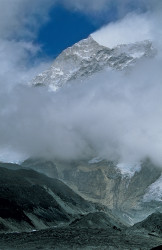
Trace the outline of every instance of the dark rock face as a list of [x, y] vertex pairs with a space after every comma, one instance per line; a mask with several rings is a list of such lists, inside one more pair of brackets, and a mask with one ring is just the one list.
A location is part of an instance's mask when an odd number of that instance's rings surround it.
[[96, 199], [101, 199], [105, 197], [106, 185], [107, 184], [103, 181], [104, 177], [102, 172], [101, 169], [97, 169], [94, 171], [85, 171], [81, 169], [75, 170], [77, 169], [70, 171], [69, 175], [69, 179], [67, 179], [64, 175], [65, 180], [69, 182], [69, 181], [73, 183], [77, 186], [78, 191], [84, 194], [88, 197]]
[[134, 233], [128, 234], [115, 228], [111, 228], [109, 227], [105, 228], [81, 227], [62, 227], [58, 228], [55, 228], [37, 231], [35, 232], [16, 234], [18, 233], [6, 234], [0, 234], [0, 245], [2, 249], [23, 249], [31, 250], [38, 249], [83, 249], [87, 250], [92, 249], [106, 249], [114, 250], [119, 249], [129, 250], [127, 249], [136, 250], [149, 250], [162, 244], [162, 239], [147, 234], [141, 233]]
[[4, 163], [0, 162], [0, 168], [6, 168], [11, 170], [15, 170], [22, 169], [21, 165], [17, 164], [9, 163]]
[[56, 166], [52, 161], [44, 159], [28, 159], [22, 163], [22, 166], [25, 168], [33, 169], [34, 170], [47, 175], [48, 176], [52, 178], [58, 178], [58, 174]]
[[149, 216], [143, 221], [136, 224], [132, 227], [132, 230], [144, 229], [145, 230], [151, 235], [160, 236], [162, 237], [162, 213], [154, 213]]
[[78, 217], [80, 214], [88, 212], [93, 210], [94, 206], [86, 201], [78, 195], [73, 192], [69, 187], [62, 182], [56, 179], [51, 179], [44, 175], [39, 173], [32, 170], [27, 170], [23, 169], [17, 170], [12, 170], [4, 168], [0, 168], [0, 225], [1, 231], [19, 231], [37, 229], [46, 228], [53, 225], [57, 225], [63, 222], [69, 222], [73, 219]]
[[[4, 164], [0, 169], [0, 248], [5, 249], [34, 249], [115, 249], [128, 249], [135, 250], [140, 249], [149, 250], [162, 244], [162, 214], [156, 212], [143, 221], [131, 227], [127, 227], [122, 224], [119, 218], [115, 216], [113, 212], [105, 209], [106, 212], [96, 211], [97, 207], [101, 210], [102, 206], [87, 201], [82, 198], [60, 180], [50, 178], [33, 170], [20, 169], [20, 166], [12, 166], [18, 169], [14, 170], [8, 169], [12, 167], [7, 165], [5, 169]], [[107, 172], [106, 176], [115, 180], [119, 178], [114, 175], [114, 171]], [[31, 231], [25, 233], [21, 231]], [[31, 232], [36, 229], [38, 231]]]
[[94, 213], [89, 213], [86, 215], [81, 216], [80, 218], [73, 221], [70, 225], [71, 227], [80, 228], [100, 228], [104, 229], [108, 228], [112, 230], [116, 230], [121, 231], [121, 230], [126, 228], [120, 221], [111, 214], [111, 216], [103, 212], [92, 212]]
[[158, 246], [154, 248], [150, 249], [153, 250], [161, 250], [162, 249], [162, 245]]

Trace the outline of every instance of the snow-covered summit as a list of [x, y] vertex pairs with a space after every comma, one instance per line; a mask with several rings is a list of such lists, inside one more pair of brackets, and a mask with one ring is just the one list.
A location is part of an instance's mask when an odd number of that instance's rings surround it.
[[139, 60], [144, 57], [150, 57], [154, 55], [155, 51], [150, 41], [144, 41], [131, 44], [122, 44], [110, 49], [97, 43], [90, 35], [87, 39], [84, 39], [63, 51], [54, 61], [52, 65], [49, 69], [35, 77], [32, 82], [32, 85], [39, 86], [48, 86], [54, 91], [61, 87], [66, 83], [76, 79], [80, 81], [84, 78], [86, 78], [106, 68], [119, 70], [123, 70], [129, 66], [133, 65]]

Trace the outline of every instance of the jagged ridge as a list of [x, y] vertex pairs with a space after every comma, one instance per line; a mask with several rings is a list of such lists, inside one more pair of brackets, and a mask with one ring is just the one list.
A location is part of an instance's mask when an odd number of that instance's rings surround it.
[[46, 71], [42, 73], [37, 76], [33, 80], [31, 84], [35, 86], [48, 86], [54, 91], [61, 87], [68, 82], [76, 79], [80, 81], [85, 77], [91, 76], [91, 75], [104, 69], [105, 68], [109, 68], [118, 70], [122, 70], [134, 64], [137, 60], [139, 60], [144, 57], [151, 57], [155, 54], [155, 50], [152, 46], [152, 43], [149, 41], [144, 41], [132, 44], [120, 45], [114, 48], [110, 49], [99, 44], [90, 36], [86, 39], [82, 40], [71, 47], [63, 51], [54, 61], [51, 67]]

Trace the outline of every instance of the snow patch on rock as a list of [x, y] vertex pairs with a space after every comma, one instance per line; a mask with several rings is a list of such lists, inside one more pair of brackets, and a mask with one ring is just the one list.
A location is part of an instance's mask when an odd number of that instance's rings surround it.
[[136, 172], [140, 172], [141, 168], [141, 164], [138, 162], [132, 163], [133, 162], [129, 163], [121, 163], [117, 164], [117, 168], [120, 170], [121, 174], [125, 176], [130, 176], [128, 177], [132, 178]]
[[159, 179], [155, 182], [149, 186], [147, 193], [144, 195], [143, 200], [145, 202], [149, 202], [153, 200], [158, 201], [162, 201], [162, 174]]

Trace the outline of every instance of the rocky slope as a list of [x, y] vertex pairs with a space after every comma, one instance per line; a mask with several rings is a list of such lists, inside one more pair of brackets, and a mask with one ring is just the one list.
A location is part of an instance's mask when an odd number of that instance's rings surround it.
[[126, 228], [116, 217], [103, 212], [92, 212], [94, 213], [89, 213], [86, 215], [81, 216], [79, 219], [75, 219], [69, 226], [73, 228], [107, 228], [116, 230], [120, 231]]
[[58, 178], [58, 173], [55, 163], [49, 160], [38, 158], [40, 159], [28, 159], [22, 163], [23, 168], [33, 169], [34, 170], [47, 175], [49, 177], [54, 178]]
[[32, 170], [21, 169], [17, 169], [18, 165], [12, 165], [13, 169], [16, 167], [14, 170], [8, 169], [12, 164], [8, 165], [8, 163], [5, 169], [5, 164], [0, 164], [0, 232], [5, 231], [22, 231], [40, 229], [58, 225], [61, 223], [67, 223], [81, 215], [81, 214], [96, 210], [93, 204], [86, 201], [78, 195], [62, 182], [56, 179], [53, 179]]
[[[147, 250], [162, 245], [162, 213], [154, 213], [145, 220], [130, 227], [125, 226], [117, 216], [105, 207], [100, 205], [89, 202], [82, 198], [60, 180], [50, 178], [31, 169], [27, 169], [27, 163], [39, 167], [38, 158], [35, 162], [30, 159], [24, 164], [26, 168], [16, 164], [8, 164], [0, 163], [0, 245], [2, 249], [34, 249], [125, 249], [130, 249], [134, 250], [141, 249]], [[49, 161], [41, 160], [44, 164], [50, 169], [51, 165]], [[62, 170], [57, 170], [57, 164], [55, 164], [57, 171], [58, 176]], [[31, 231], [25, 233], [21, 231]]]
[[[148, 222], [151, 227], [150, 218], [146, 221], [141, 223], [141, 226], [138, 225], [138, 231], [134, 227], [126, 229], [124, 228], [119, 228], [110, 223], [108, 217], [104, 214], [98, 213], [87, 215], [77, 222], [70, 226], [65, 226], [32, 232], [28, 233], [24, 233], [0, 234], [0, 246], [4, 249], [23, 249], [29, 249], [27, 250], [36, 249], [86, 249], [84, 250], [93, 249], [107, 249], [114, 250], [119, 249], [130, 250], [149, 250], [162, 244], [162, 238], [158, 235], [152, 234], [151, 232], [152, 228], [148, 230], [143, 230], [143, 223], [145, 226]], [[154, 224], [157, 224], [156, 219], [158, 223], [159, 216], [155, 216], [154, 220]], [[104, 218], [105, 223], [102, 222]]]
[[146, 57], [150, 57], [154, 56], [156, 52], [152, 45], [150, 41], [144, 41], [132, 44], [124, 44], [110, 49], [99, 44], [90, 36], [86, 39], [82, 40], [71, 47], [62, 52], [54, 61], [51, 67], [46, 71], [42, 73], [35, 77], [31, 83], [32, 85], [37, 86], [48, 86], [54, 91], [61, 87], [65, 84], [74, 80], [82, 81], [81, 80], [90, 76], [95, 73], [107, 68], [111, 69], [122, 70], [133, 65], [138, 61]]
[[142, 230], [144, 232], [149, 234], [150, 235], [157, 237], [162, 237], [162, 213], [154, 213], [152, 214], [145, 219], [145, 220], [138, 223], [133, 226], [128, 230], [129, 232], [133, 230], [134, 232], [138, 232]]
[[118, 166], [111, 162], [102, 161], [97, 163], [92, 164], [88, 164], [82, 163], [77, 166], [63, 172], [63, 179], [81, 195], [85, 198], [103, 204], [114, 211], [126, 221], [131, 224], [135, 223], [147, 217], [148, 215], [157, 210], [162, 212], [162, 201], [156, 200], [156, 196], [150, 201], [143, 200], [147, 193], [151, 184], [156, 182], [161, 175], [161, 170], [152, 164], [148, 161], [143, 162], [141, 165], [141, 169], [136, 172], [131, 176], [128, 174], [123, 174]]
[[[148, 160], [146, 160], [137, 165], [127, 166], [129, 171], [128, 172], [119, 164], [102, 160], [90, 160], [92, 161], [87, 161], [65, 162], [57, 161], [50, 163], [54, 165], [55, 172], [52, 178], [57, 176], [69, 185], [77, 193], [87, 200], [99, 203], [114, 211], [115, 214], [120, 217], [123, 222], [131, 224], [131, 225], [146, 218], [150, 214], [156, 211], [162, 212], [162, 200], [159, 199], [159, 193], [153, 197], [148, 198], [150, 187], [159, 180], [162, 171]], [[33, 167], [38, 170], [39, 163], [39, 159], [31, 159], [24, 162], [22, 165], [29, 168]], [[48, 165], [44, 165], [44, 171], [49, 175], [51, 171]], [[40, 159], [40, 167], [41, 165], [44, 159]], [[134, 172], [130, 172], [132, 166]]]

